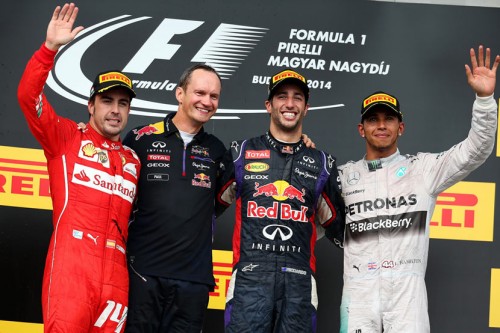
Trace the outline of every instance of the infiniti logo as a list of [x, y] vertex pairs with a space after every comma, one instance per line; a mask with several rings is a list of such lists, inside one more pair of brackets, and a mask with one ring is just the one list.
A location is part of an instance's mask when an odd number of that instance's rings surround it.
[[293, 233], [292, 229], [286, 226], [275, 224], [274, 224], [266, 226], [263, 230], [263, 234], [267, 239], [271, 240], [275, 240], [277, 235], [279, 235], [279, 239], [283, 241], [289, 240], [293, 235]]
[[308, 156], [303, 156], [303, 160], [308, 163], [314, 164], [315, 162], [316, 161], [312, 158]]
[[156, 141], [152, 143], [152, 146], [155, 148], [164, 148], [166, 147], [166, 143], [160, 141]]

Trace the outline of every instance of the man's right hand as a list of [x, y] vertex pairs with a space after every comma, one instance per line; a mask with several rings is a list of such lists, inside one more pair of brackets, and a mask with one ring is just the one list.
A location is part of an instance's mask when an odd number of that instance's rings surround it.
[[470, 49], [471, 68], [466, 63], [465, 67], [467, 79], [468, 82], [471, 87], [479, 97], [484, 97], [492, 95], [494, 92], [496, 81], [496, 75], [497, 69], [500, 63], [500, 57], [498, 54], [495, 58], [493, 64], [490, 69], [490, 49], [486, 47], [486, 55], [484, 55], [484, 48], [481, 44], [478, 49], [478, 55], [476, 56], [474, 49]]
[[57, 51], [62, 46], [67, 44], [73, 40], [79, 32], [83, 30], [83, 26], [79, 26], [73, 29], [73, 26], [78, 14], [78, 7], [76, 7], [74, 3], [66, 3], [63, 7], [57, 6], [54, 11], [52, 18], [48, 25], [45, 46], [52, 51]]

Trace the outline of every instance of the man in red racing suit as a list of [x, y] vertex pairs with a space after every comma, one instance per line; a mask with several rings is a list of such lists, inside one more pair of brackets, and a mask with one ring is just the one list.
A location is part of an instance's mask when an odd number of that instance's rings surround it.
[[[53, 232], [46, 261], [42, 294], [44, 331], [53, 333], [62, 332], [80, 333], [93, 332], [122, 332], [127, 312], [128, 296], [128, 276], [125, 252], [128, 221], [135, 195], [140, 163], [134, 152], [120, 143], [119, 134], [127, 122], [131, 99], [135, 96], [130, 79], [119, 72], [108, 72], [98, 75], [93, 85], [89, 102], [90, 120], [86, 130], [81, 131], [75, 122], [57, 115], [43, 93], [43, 88], [59, 47], [72, 40], [81, 27], [71, 30], [78, 8], [67, 4], [63, 8], [57, 7], [48, 29], [46, 42], [30, 59], [20, 82], [18, 90], [18, 99], [31, 131], [43, 148], [47, 161], [53, 207]], [[69, 26], [70, 36], [66, 35], [62, 28]]]

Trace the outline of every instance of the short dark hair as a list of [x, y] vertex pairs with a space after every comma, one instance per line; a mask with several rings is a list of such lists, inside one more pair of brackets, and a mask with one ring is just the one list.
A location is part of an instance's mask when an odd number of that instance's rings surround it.
[[187, 87], [191, 79], [192, 73], [196, 70], [200, 69], [214, 73], [218, 78], [221, 83], [222, 83], [221, 77], [220, 76], [214, 68], [208, 65], [204, 64], [196, 64], [186, 69], [181, 76], [179, 80], [178, 86], [185, 90], [186, 90]]

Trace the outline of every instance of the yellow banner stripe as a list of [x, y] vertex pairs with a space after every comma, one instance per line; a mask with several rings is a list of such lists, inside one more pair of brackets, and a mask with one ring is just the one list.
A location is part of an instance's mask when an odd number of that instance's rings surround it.
[[[500, 157], [500, 137], [498, 127], [497, 130], [497, 147], [496, 156], [499, 157]], [[500, 98], [499, 101], [498, 105], [499, 105], [498, 119], [500, 119]]]
[[43, 333], [43, 324], [25, 323], [21, 322], [3, 321], [0, 320], [0, 333]]
[[489, 327], [500, 328], [500, 269], [494, 267], [491, 271], [491, 279], [490, 302]]

